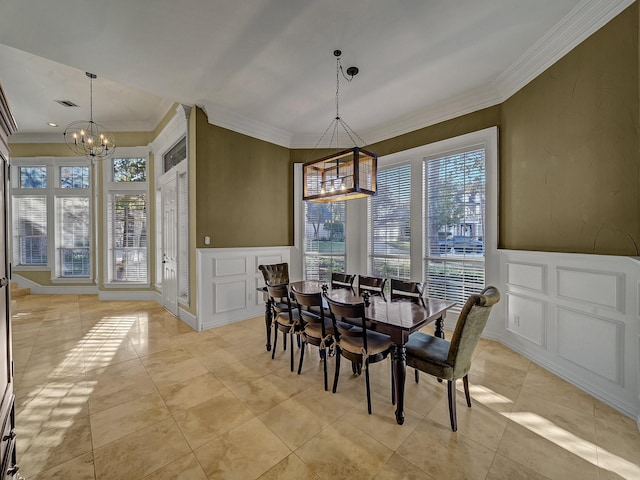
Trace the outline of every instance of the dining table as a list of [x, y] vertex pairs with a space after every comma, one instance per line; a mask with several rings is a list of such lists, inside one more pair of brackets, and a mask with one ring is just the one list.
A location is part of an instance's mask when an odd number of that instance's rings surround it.
[[401, 425], [404, 423], [404, 396], [406, 373], [406, 344], [411, 334], [429, 323], [435, 323], [434, 335], [444, 339], [443, 325], [447, 310], [455, 306], [455, 302], [422, 297], [417, 302], [407, 299], [403, 299], [391, 301], [381, 295], [361, 296], [357, 288], [338, 288], [332, 289], [324, 282], [313, 280], [290, 282], [296, 290], [305, 293], [313, 293], [322, 292], [332, 300], [344, 303], [365, 303], [365, 316], [368, 328], [389, 336], [393, 345], [391, 353], [391, 358], [394, 380], [395, 397], [397, 402], [395, 414], [397, 423]]

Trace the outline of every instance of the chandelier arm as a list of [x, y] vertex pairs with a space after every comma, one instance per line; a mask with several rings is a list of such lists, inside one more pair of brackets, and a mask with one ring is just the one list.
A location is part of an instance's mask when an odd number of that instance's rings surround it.
[[314, 146], [312, 148], [308, 154], [306, 158], [305, 163], [310, 159], [313, 152], [319, 146], [322, 141], [326, 136], [328, 132], [331, 128], [336, 122], [336, 118], [329, 123], [329, 124], [322, 135], [318, 140]]

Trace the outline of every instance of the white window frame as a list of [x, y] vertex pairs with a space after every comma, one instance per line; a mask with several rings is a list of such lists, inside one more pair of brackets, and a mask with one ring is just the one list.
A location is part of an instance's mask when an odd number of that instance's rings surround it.
[[[95, 220], [94, 215], [93, 190], [94, 180], [90, 160], [76, 157], [27, 157], [23, 158], [13, 158], [11, 162], [11, 199], [19, 197], [36, 197], [40, 196], [46, 198], [47, 210], [47, 265], [23, 265], [19, 263], [19, 259], [14, 258], [14, 252], [12, 247], [12, 268], [13, 272], [28, 271], [49, 271], [51, 283], [94, 283], [95, 242], [94, 233]], [[57, 205], [57, 199], [63, 197], [87, 197], [89, 201], [89, 277], [62, 277], [60, 264], [57, 255], [60, 245]], [[78, 166], [89, 167], [89, 189], [69, 189], [60, 187], [60, 168], [64, 166]], [[42, 189], [20, 189], [19, 167], [44, 166], [47, 172], [47, 187]], [[11, 242], [16, 238], [13, 233], [14, 223], [13, 206], [10, 210], [11, 214]]]
[[[103, 284], [105, 288], [148, 288], [151, 284], [151, 278], [150, 266], [152, 250], [149, 241], [151, 233], [149, 229], [151, 216], [151, 198], [149, 192], [150, 177], [149, 158], [149, 151], [147, 147], [118, 147], [116, 158], [144, 158], [146, 162], [146, 182], [113, 182], [113, 158], [102, 160], [103, 208], [103, 243], [104, 247], [103, 262]], [[109, 209], [111, 205], [111, 196], [115, 194], [135, 194], [137, 193], [144, 194], [146, 203], [146, 230], [147, 234], [146, 259], [146, 282], [112, 281], [112, 268], [110, 260], [112, 247], [110, 238], [111, 228], [109, 224]]]

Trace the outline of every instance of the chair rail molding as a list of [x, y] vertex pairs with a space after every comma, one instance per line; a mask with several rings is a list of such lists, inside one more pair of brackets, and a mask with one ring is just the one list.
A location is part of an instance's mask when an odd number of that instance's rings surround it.
[[264, 304], [263, 297], [257, 289], [264, 286], [264, 279], [257, 267], [262, 264], [290, 263], [291, 246], [276, 247], [216, 248], [204, 248], [196, 250], [197, 292], [197, 314], [196, 330], [202, 330], [264, 315]]
[[493, 326], [488, 336], [500, 342], [621, 412], [635, 419], [640, 429], [640, 258], [633, 257], [499, 250], [501, 289], [505, 300], [499, 304], [492, 319]]

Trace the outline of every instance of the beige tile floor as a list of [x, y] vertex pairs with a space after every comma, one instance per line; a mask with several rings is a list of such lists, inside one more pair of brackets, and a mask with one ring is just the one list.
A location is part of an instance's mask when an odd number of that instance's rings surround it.
[[463, 395], [458, 395], [458, 433], [449, 429], [445, 387], [424, 374], [416, 385], [410, 374], [406, 387], [406, 423], [397, 426], [390, 400], [389, 361], [371, 365], [374, 415], [367, 415], [363, 377], [354, 377], [346, 361], [337, 395], [322, 390], [322, 367], [312, 346], [301, 376], [289, 372], [289, 355], [279, 350], [274, 361], [265, 350], [263, 318], [256, 318], [197, 334], [152, 302], [101, 302], [89, 295], [31, 295], [14, 303], [13, 316], [18, 455], [22, 475], [30, 479], [271, 479], [562, 479], [640, 479], [640, 435], [634, 422], [496, 342], [482, 340], [476, 351], [470, 379], [474, 407], [467, 410]]

